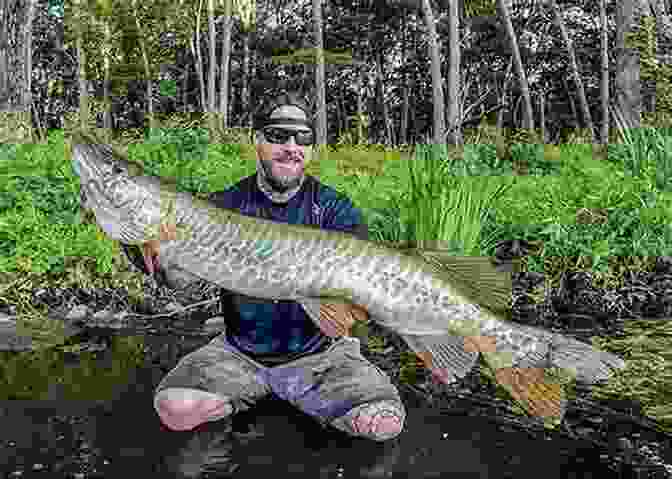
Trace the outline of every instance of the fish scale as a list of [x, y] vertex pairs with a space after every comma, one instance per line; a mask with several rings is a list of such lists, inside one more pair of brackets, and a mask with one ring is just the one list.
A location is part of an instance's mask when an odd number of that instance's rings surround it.
[[[607, 380], [615, 371], [625, 367], [625, 362], [613, 354], [596, 350], [590, 345], [538, 328], [516, 324], [505, 319], [511, 300], [511, 275], [497, 271], [489, 258], [453, 256], [446, 251], [432, 249], [396, 248], [359, 239], [347, 234], [301, 225], [293, 225], [242, 215], [235, 211], [218, 208], [187, 193], [175, 191], [174, 184], [155, 177], [141, 176], [142, 167], [127, 160], [124, 153], [102, 144], [89, 134], [78, 132], [73, 135], [72, 160], [86, 198], [86, 206], [94, 211], [97, 222], [109, 237], [127, 244], [140, 244], [160, 238], [160, 254], [162, 263], [236, 293], [264, 299], [297, 301], [316, 324], [323, 329], [326, 316], [321, 312], [323, 304], [343, 302], [356, 305], [368, 311], [370, 319], [400, 335], [437, 378], [448, 384], [466, 375], [480, 356], [494, 372], [496, 380], [532, 415], [539, 416], [553, 426], [565, 416], [566, 404], [564, 388], [546, 377], [546, 368], [557, 367], [570, 371], [578, 380], [589, 383]], [[159, 236], [160, 225], [174, 227], [178, 238], [167, 240]]]

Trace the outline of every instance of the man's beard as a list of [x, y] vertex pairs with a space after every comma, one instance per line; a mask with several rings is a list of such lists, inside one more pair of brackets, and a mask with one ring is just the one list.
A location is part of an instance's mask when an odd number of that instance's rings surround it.
[[272, 171], [273, 165], [273, 160], [262, 160], [262, 165], [264, 169], [266, 180], [273, 189], [280, 192], [284, 192], [299, 185], [300, 184], [302, 175], [277, 175]]

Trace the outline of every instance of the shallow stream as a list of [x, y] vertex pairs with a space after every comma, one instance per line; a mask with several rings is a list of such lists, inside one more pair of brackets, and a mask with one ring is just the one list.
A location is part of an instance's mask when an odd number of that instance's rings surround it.
[[[479, 414], [475, 401], [467, 396], [448, 407], [434, 408], [417, 389], [398, 385], [407, 408], [408, 416], [404, 432], [396, 439], [383, 443], [351, 438], [335, 430], [324, 432], [311, 419], [289, 405], [271, 397], [232, 419], [210, 423], [188, 432], [172, 432], [164, 427], [152, 407], [153, 391], [164, 374], [174, 366], [179, 358], [205, 343], [209, 339], [170, 335], [147, 335], [144, 340], [146, 351], [141, 365], [115, 382], [104, 397], [89, 396], [87, 400], [64, 399], [60, 385], [51, 386], [47, 400], [5, 400], [0, 403], [0, 476], [10, 478], [122, 478], [130, 475], [143, 478], [230, 477], [393, 478], [515, 478], [666, 477], [662, 475], [630, 475], [614, 457], [623, 455], [616, 436], [612, 451], [599, 447], [589, 440], [520, 427], [506, 415]], [[95, 366], [102, 373], [110, 364], [112, 349], [108, 348], [97, 355]], [[79, 367], [74, 359], [68, 367]]]

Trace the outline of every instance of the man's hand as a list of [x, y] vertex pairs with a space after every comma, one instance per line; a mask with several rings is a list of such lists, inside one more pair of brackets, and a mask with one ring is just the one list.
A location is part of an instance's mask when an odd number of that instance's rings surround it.
[[332, 337], [350, 336], [351, 329], [355, 321], [366, 321], [369, 316], [367, 311], [359, 306], [351, 304], [341, 303], [322, 303], [320, 306], [320, 328], [325, 335]]
[[152, 240], [148, 241], [142, 245], [143, 256], [146, 268], [152, 276], [160, 266], [159, 259], [159, 249], [160, 241], [171, 240], [177, 239], [176, 229], [176, 225], [172, 224], [161, 224], [159, 228], [159, 240]]

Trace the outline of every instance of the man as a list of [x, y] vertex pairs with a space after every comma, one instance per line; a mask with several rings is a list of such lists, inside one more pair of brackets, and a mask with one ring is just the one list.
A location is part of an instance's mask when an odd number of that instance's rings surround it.
[[[322, 331], [313, 323], [298, 303], [289, 301], [269, 301], [229, 294], [224, 297], [232, 314], [227, 318], [226, 331], [206, 345], [182, 358], [174, 369], [166, 375], [156, 389], [155, 408], [164, 425], [175, 431], [190, 430], [206, 422], [218, 420], [249, 408], [258, 400], [271, 392], [307, 413], [324, 426], [330, 425], [351, 435], [382, 441], [396, 437], [402, 431], [406, 413], [397, 390], [385, 374], [361, 355], [359, 340], [348, 336], [348, 330], [357, 315], [365, 317], [367, 313], [359, 308], [341, 304], [323, 305], [323, 317], [328, 318]], [[275, 99], [255, 117], [257, 173], [244, 179], [226, 191], [213, 194], [211, 200], [219, 206], [240, 211], [244, 215], [257, 216], [293, 224], [310, 224], [366, 237], [365, 225], [361, 224], [361, 214], [348, 199], [303, 172], [311, 156], [314, 132], [309, 106], [293, 92]], [[158, 242], [151, 242], [144, 248], [145, 260], [150, 264], [158, 264]]]

